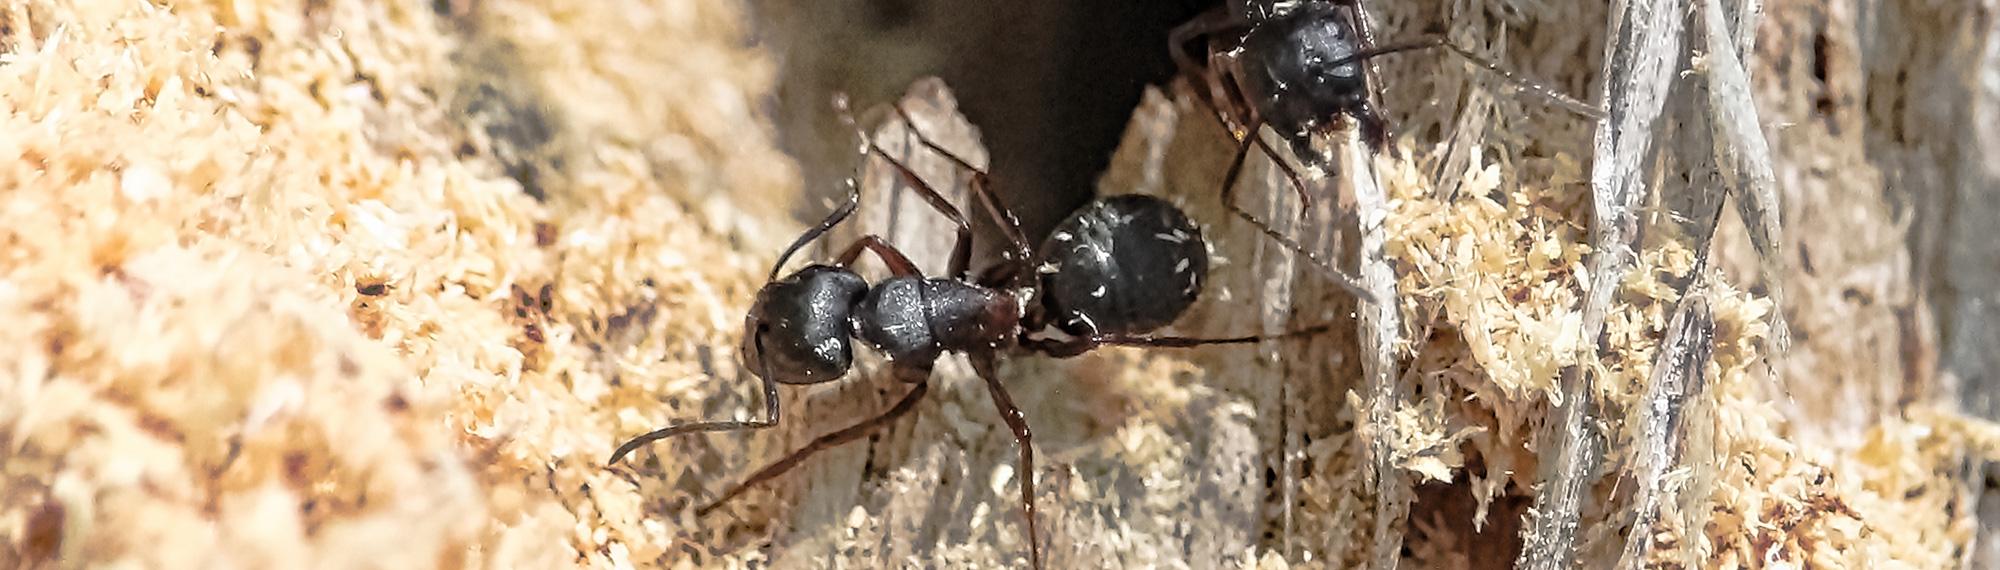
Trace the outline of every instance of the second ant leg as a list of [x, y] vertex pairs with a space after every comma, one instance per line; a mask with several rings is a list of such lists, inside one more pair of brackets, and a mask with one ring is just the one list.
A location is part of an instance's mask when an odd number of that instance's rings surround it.
[[[1238, 205], [1235, 200], [1235, 187], [1250, 148], [1260, 142], [1254, 135], [1241, 142], [1225, 175], [1221, 197], [1225, 207], [1235, 215], [1249, 222], [1261, 232], [1290, 250], [1304, 257], [1313, 265], [1318, 268], [1343, 289], [1365, 302], [1374, 302], [1374, 296], [1359, 285], [1357, 280], [1336, 268], [1316, 254], [1305, 249], [1303, 245], [1283, 234], [1254, 214]], [[1261, 128], [1261, 124], [1252, 126]]]
[[968, 354], [968, 358], [978, 374], [985, 382], [1003, 420], [1009, 426], [1019, 450], [1019, 468], [1017, 473], [1027, 525], [1027, 538], [1030, 545], [1031, 567], [1038, 570], [1043, 567], [1041, 557], [1034, 483], [1035, 472], [1031, 430], [1021, 410], [1014, 402], [998, 376], [994, 352], [988, 351]]
[[949, 275], [963, 279], [968, 271], [972, 246], [972, 236], [971, 227], [957, 209], [902, 161], [889, 154], [861, 129], [848, 110], [844, 96], [836, 96], [835, 106], [842, 121], [853, 129], [861, 143], [863, 154], [877, 156], [890, 164], [900, 178], [917, 193], [919, 197], [956, 226], [956, 240], [949, 262]]
[[1252, 131], [1250, 138], [1290, 182], [1296, 196], [1300, 202], [1300, 216], [1301, 220], [1305, 219], [1313, 204], [1313, 198], [1295, 169], [1265, 141], [1258, 131]]
[[918, 381], [905, 396], [889, 409], [874, 417], [840, 430], [820, 436], [805, 446], [792, 452], [783, 458], [759, 470], [726, 491], [715, 500], [697, 509], [696, 516], [704, 516], [753, 487], [785, 473], [815, 453], [853, 441], [910, 412], [918, 401], [927, 393], [928, 381]]
[[[1202, 84], [1194, 89], [1198, 99], [1212, 109], [1217, 110], [1217, 119], [1223, 120], [1225, 128], [1234, 134], [1236, 126], [1228, 124], [1219, 111], [1221, 102], [1229, 100], [1220, 84], [1223, 79], [1210, 73], [1209, 66], [1196, 61], [1187, 49], [1188, 44], [1198, 39], [1206, 40], [1215, 34], [1242, 28], [1243, 24], [1227, 11], [1227, 6], [1218, 6], [1169, 31], [1169, 53], [1182, 75], [1192, 82], [1198, 81]], [[1204, 49], [1204, 54], [1213, 52]]]

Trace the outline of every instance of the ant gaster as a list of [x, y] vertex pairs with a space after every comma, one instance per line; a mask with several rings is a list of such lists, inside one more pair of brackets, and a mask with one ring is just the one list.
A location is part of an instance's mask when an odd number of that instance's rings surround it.
[[[816, 452], [850, 442], [910, 412], [926, 392], [934, 362], [946, 352], [964, 353], [983, 382], [1018, 445], [1020, 490], [1033, 567], [1042, 567], [1034, 488], [1034, 457], [1029, 424], [996, 373], [1001, 353], [1017, 349], [1057, 357], [1074, 357], [1102, 345], [1170, 347], [1252, 343], [1325, 331], [1324, 325], [1268, 336], [1197, 338], [1147, 334], [1174, 322], [1200, 296], [1208, 267], [1207, 246], [1198, 227], [1180, 209], [1156, 197], [1125, 195], [1096, 200], [1070, 215], [1038, 249], [1031, 250], [1015, 218], [988, 187], [986, 173], [930, 140], [899, 104], [894, 110], [922, 145], [972, 174], [969, 187], [1009, 242], [1000, 262], [972, 280], [968, 268], [971, 234], [960, 211], [904, 164], [862, 134], [864, 153], [885, 162], [930, 206], [958, 226], [955, 247], [944, 277], [928, 277], [894, 246], [875, 235], [864, 236], [840, 252], [830, 264], [813, 264], [780, 279], [777, 274], [791, 255], [844, 220], [859, 206], [859, 191], [850, 179], [847, 201], [785, 249], [747, 315], [741, 355], [762, 382], [767, 415], [764, 420], [703, 422], [676, 425], [632, 438], [612, 453], [611, 464], [645, 444], [682, 434], [773, 427], [780, 417], [777, 384], [819, 384], [844, 377], [852, 368], [852, 338], [887, 356], [893, 376], [913, 387], [887, 411], [821, 437], [756, 472], [695, 512], [703, 516], [754, 486], [777, 477]], [[873, 252], [892, 276], [872, 285], [851, 269], [863, 252]]]
[[[1460, 47], [1438, 33], [1378, 46], [1358, 0], [1230, 0], [1171, 31], [1169, 52], [1185, 76], [1206, 86], [1195, 91], [1240, 143], [1224, 179], [1221, 195], [1225, 206], [1266, 234], [1320, 266], [1351, 292], [1368, 299], [1353, 280], [1240, 206], [1234, 201], [1235, 184], [1251, 146], [1257, 146], [1288, 178], [1306, 212], [1312, 200], [1297, 172], [1258, 135], [1268, 125], [1291, 146], [1292, 154], [1312, 167], [1329, 168], [1335, 160], [1313, 146], [1313, 137], [1345, 130], [1350, 119], [1371, 152], [1395, 152], [1389, 144], [1387, 122], [1380, 113], [1368, 59], [1392, 53], [1441, 48], [1474, 63], [1510, 83], [1583, 117], [1599, 118], [1603, 111], [1508, 71], [1497, 64]], [[1198, 39], [1206, 45], [1207, 63], [1198, 63], [1187, 48]]]

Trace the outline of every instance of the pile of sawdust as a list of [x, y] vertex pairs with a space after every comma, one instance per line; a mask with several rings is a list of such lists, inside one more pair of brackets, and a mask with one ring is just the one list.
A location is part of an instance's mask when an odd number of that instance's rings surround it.
[[4, 556], [19, 562], [160, 567], [535, 567], [659, 560], [671, 536], [640, 500], [675, 493], [640, 489], [600, 467], [615, 438], [671, 416], [706, 414], [696, 353], [729, 343], [761, 262], [733, 252], [772, 250], [761, 221], [730, 204], [773, 205], [798, 183], [752, 110], [772, 85], [771, 64], [741, 43], [742, 17], [734, 5], [652, 6], [631, 2], [577, 6], [506, 2], [400, 4], [15, 2], [0, 13], [0, 154], [11, 158], [0, 166], [0, 313], [7, 321], [0, 399]]

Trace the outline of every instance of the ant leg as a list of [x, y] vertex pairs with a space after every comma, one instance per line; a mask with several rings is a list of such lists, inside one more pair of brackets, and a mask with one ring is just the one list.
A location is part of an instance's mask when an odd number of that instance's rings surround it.
[[1028, 263], [1033, 257], [1033, 245], [1026, 237], [1015, 214], [1002, 203], [997, 193], [991, 190], [987, 173], [974, 171], [970, 184], [975, 196], [979, 198], [995, 224], [1001, 228], [1011, 248], [1010, 255], [1015, 263]]
[[1272, 340], [1278, 340], [1323, 334], [1333, 328], [1331, 323], [1312, 326], [1276, 334], [1229, 337], [1195, 337], [1113, 334], [1092, 335], [1064, 340], [1032, 339], [1022, 342], [1027, 348], [1057, 358], [1066, 358], [1080, 355], [1101, 346], [1121, 346], [1163, 348], [1187, 348], [1223, 344], [1252, 344]]
[[[921, 144], [965, 170], [971, 173], [970, 188], [975, 196], [985, 207], [994, 224], [998, 227], [1009, 242], [1010, 252], [1021, 264], [1032, 258], [1033, 243], [1027, 239], [1014, 213], [1003, 204], [991, 187], [989, 173], [973, 165], [958, 154], [939, 145], [918, 125], [911, 114], [898, 102], [891, 107]], [[951, 272], [955, 275], [963, 276], [964, 268]]]
[[[820, 436], [805, 446], [792, 452], [783, 458], [761, 469], [723, 493], [720, 497], [696, 510], [696, 516], [704, 516], [753, 487], [785, 473], [815, 453], [853, 441], [910, 412], [927, 391], [929, 382], [919, 379], [906, 395], [889, 409], [876, 416], [840, 430]], [[926, 378], [929, 370], [922, 370]]]
[[1207, 66], [1197, 63], [1186, 48], [1189, 44], [1197, 39], [1242, 26], [1227, 10], [1227, 6], [1217, 6], [1169, 30], [1169, 55], [1181, 72], [1192, 77], [1201, 75]]
[[[684, 434], [747, 429], [762, 429], [774, 426], [781, 418], [780, 401], [777, 392], [777, 384], [768, 370], [763, 370], [760, 375], [767, 414], [765, 420], [696, 422], [670, 426], [635, 437], [620, 445], [607, 461], [607, 466], [615, 464], [630, 452], [656, 441]], [[763, 354], [762, 337], [757, 335], [754, 341], [759, 354]]]
[[1031, 567], [1039, 570], [1042, 566], [1034, 485], [1035, 472], [1031, 430], [1020, 408], [1016, 406], [997, 374], [995, 356], [992, 351], [968, 353], [968, 359], [978, 374], [985, 382], [1002, 418], [1011, 430], [1019, 451], [1019, 467], [1017, 473], [1027, 525], [1027, 536], [1031, 553]]
[[956, 207], [927, 183], [903, 162], [890, 155], [871, 139], [867, 144], [869, 152], [889, 163], [903, 181], [915, 191], [917, 195], [956, 226], [956, 241], [949, 262], [949, 275], [963, 279], [968, 271], [972, 246], [971, 227]]
[[1535, 81], [1515, 74], [1489, 59], [1458, 46], [1442, 34], [1429, 34], [1387, 45], [1360, 50], [1348, 56], [1334, 60], [1329, 65], [1336, 66], [1399, 52], [1441, 48], [1469, 61], [1520, 89], [1530, 92], [1571, 113], [1591, 119], [1600, 119], [1604, 117], [1604, 111]]
[[1313, 199], [1295, 169], [1276, 152], [1270, 144], [1261, 137], [1258, 131], [1253, 131], [1250, 137], [1259, 148], [1286, 177], [1290, 181], [1295, 193], [1301, 204], [1299, 217], [1303, 221], [1307, 216], [1313, 204]]
[[1332, 265], [1290, 237], [1283, 234], [1254, 214], [1238, 205], [1235, 200], [1235, 187], [1250, 148], [1260, 140], [1253, 136], [1242, 141], [1226, 172], [1221, 197], [1225, 207], [1235, 215], [1249, 222], [1261, 232], [1290, 250], [1304, 257], [1342, 288], [1364, 302], [1374, 302], [1374, 296], [1361, 286], [1357, 280]]
[[921, 272], [909, 258], [877, 234], [869, 234], [858, 239], [841, 252], [835, 261], [836, 266], [848, 268], [856, 261], [864, 250], [874, 252], [894, 276], [921, 276]]
[[[1230, 100], [1220, 85], [1221, 79], [1210, 73], [1209, 65], [1199, 63], [1187, 52], [1188, 43], [1225, 31], [1239, 28], [1243, 25], [1229, 13], [1226, 6], [1218, 6], [1169, 31], [1169, 54], [1182, 74], [1191, 81], [1200, 81], [1202, 87], [1195, 90], [1198, 98], [1209, 107], [1218, 111], [1218, 120], [1222, 119], [1218, 102]], [[1235, 134], [1235, 126], [1224, 121], [1225, 128]], [[1208, 54], [1214, 51], [1204, 49]]]

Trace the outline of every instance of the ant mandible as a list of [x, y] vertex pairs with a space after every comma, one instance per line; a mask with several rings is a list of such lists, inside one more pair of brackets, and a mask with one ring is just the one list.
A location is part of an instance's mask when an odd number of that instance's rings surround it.
[[[1258, 133], [1267, 125], [1290, 145], [1293, 155], [1313, 167], [1330, 168], [1334, 160], [1313, 147], [1313, 136], [1346, 130], [1349, 119], [1358, 128], [1360, 140], [1374, 153], [1395, 152], [1388, 142], [1387, 123], [1378, 109], [1367, 60], [1392, 53], [1441, 48], [1471, 62], [1516, 86], [1581, 117], [1601, 118], [1602, 110], [1506, 70], [1496, 63], [1458, 46], [1439, 32], [1378, 46], [1358, 0], [1230, 0], [1171, 31], [1168, 51], [1184, 75], [1207, 86], [1195, 92], [1239, 143], [1222, 185], [1221, 199], [1228, 209], [1286, 247], [1307, 257], [1351, 292], [1368, 299], [1353, 280], [1237, 204], [1234, 199], [1236, 182], [1251, 146], [1257, 146], [1289, 180], [1306, 212], [1313, 201], [1300, 177]], [[1198, 63], [1186, 48], [1197, 40], [1204, 41], [1208, 64]]]
[[[1175, 321], [1200, 296], [1208, 267], [1207, 245], [1199, 229], [1181, 210], [1161, 199], [1137, 194], [1098, 199], [1068, 216], [1037, 249], [1032, 249], [1014, 216], [989, 188], [987, 173], [931, 141], [898, 103], [893, 109], [923, 146], [971, 174], [969, 187], [1008, 241], [1002, 260], [972, 280], [969, 268], [972, 232], [959, 210], [903, 163], [858, 131], [866, 157], [881, 159], [932, 208], [956, 225], [956, 239], [945, 277], [928, 277], [894, 246], [877, 235], [863, 236], [840, 252], [830, 264], [812, 264], [780, 279], [779, 272], [793, 254], [824, 234], [857, 210], [861, 194], [851, 179], [845, 203], [799, 237], [781, 255], [747, 315], [740, 355], [762, 382], [767, 417], [761, 420], [696, 422], [671, 426], [632, 438], [611, 454], [611, 464], [650, 442], [685, 434], [774, 427], [780, 418], [777, 384], [823, 384], [846, 376], [853, 364], [850, 337], [887, 356], [893, 377], [913, 387], [885, 412], [818, 438], [756, 472], [695, 512], [701, 517], [757, 485], [780, 476], [816, 452], [848, 443], [910, 412], [927, 391], [933, 365], [946, 352], [964, 353], [985, 385], [1019, 449], [1019, 484], [1033, 567], [1042, 567], [1034, 488], [1034, 457], [1030, 427], [996, 372], [999, 355], [1014, 349], [1060, 358], [1078, 356], [1100, 346], [1189, 347], [1216, 344], [1242, 344], [1320, 333], [1328, 326], [1310, 327], [1276, 335], [1204, 338], [1149, 335]], [[892, 276], [872, 285], [852, 270], [863, 252], [872, 252]], [[854, 123], [844, 104], [835, 99], [845, 122]]]

